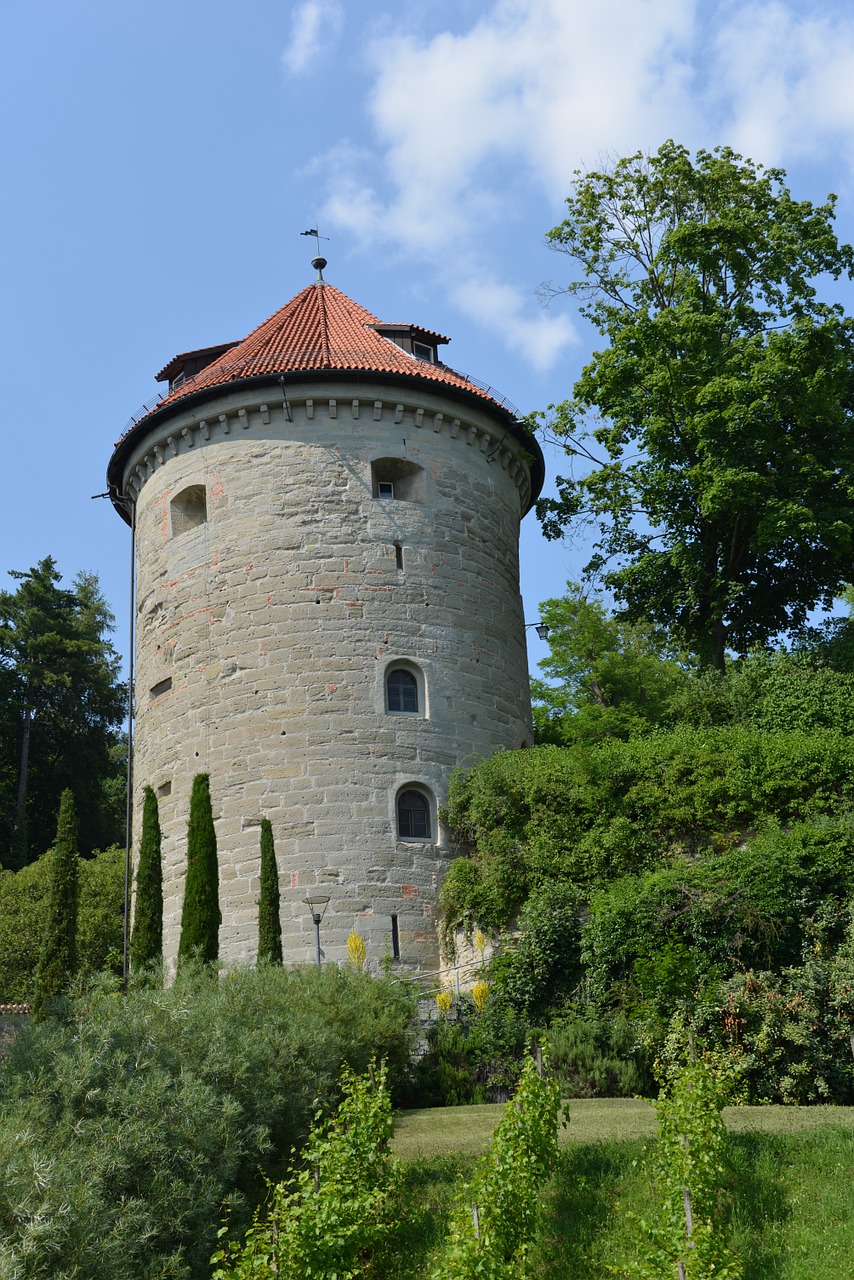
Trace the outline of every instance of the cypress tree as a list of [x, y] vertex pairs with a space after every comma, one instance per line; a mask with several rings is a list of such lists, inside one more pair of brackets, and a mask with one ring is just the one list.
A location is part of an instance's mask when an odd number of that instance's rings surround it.
[[130, 960], [133, 971], [138, 972], [159, 962], [162, 957], [162, 930], [163, 908], [161, 847], [161, 834], [156, 794], [149, 785], [144, 790], [144, 802], [136, 881], [136, 893], [133, 928], [130, 946]]
[[218, 867], [216, 839], [212, 814], [208, 774], [197, 774], [193, 780], [188, 827], [187, 866], [178, 957], [180, 962], [195, 955], [204, 962], [213, 963], [218, 957], [218, 935], [220, 920], [218, 888]]
[[52, 851], [50, 885], [48, 894], [46, 923], [40, 958], [36, 975], [33, 1013], [39, 1019], [43, 1018], [49, 1002], [67, 988], [77, 968], [77, 924], [79, 884], [76, 816], [73, 793], [67, 788], [61, 795], [56, 837]]
[[261, 863], [260, 868], [260, 889], [258, 923], [258, 963], [283, 964], [282, 935], [280, 915], [280, 897], [278, 875], [271, 822], [262, 817], [260, 836]]

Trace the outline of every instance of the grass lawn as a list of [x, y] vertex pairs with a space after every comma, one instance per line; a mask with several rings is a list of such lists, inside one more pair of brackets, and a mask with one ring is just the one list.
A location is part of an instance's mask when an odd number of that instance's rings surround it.
[[[393, 1144], [396, 1153], [402, 1160], [447, 1155], [478, 1155], [486, 1150], [503, 1108], [499, 1104], [416, 1110], [398, 1113]], [[655, 1137], [656, 1115], [653, 1104], [637, 1099], [580, 1099], [570, 1102], [570, 1124], [561, 1134], [561, 1145]], [[723, 1111], [730, 1133], [763, 1132], [777, 1134], [793, 1134], [806, 1132], [829, 1125], [854, 1129], [854, 1108], [840, 1107], [729, 1107]]]
[[[730, 1134], [730, 1237], [744, 1264], [744, 1280], [854, 1280], [854, 1108], [766, 1108], [727, 1108], [725, 1115]], [[580, 1100], [570, 1103], [571, 1123], [562, 1136], [558, 1168], [544, 1192], [544, 1216], [535, 1254], [535, 1273], [545, 1280], [605, 1280], [621, 1274], [621, 1264], [636, 1255], [640, 1234], [637, 1220], [655, 1209], [655, 1190], [642, 1171], [643, 1152], [655, 1131], [655, 1112], [649, 1104], [632, 1100]], [[437, 1262], [449, 1214], [478, 1154], [485, 1150], [502, 1107], [480, 1106], [409, 1112], [398, 1116], [394, 1146], [405, 1163], [400, 1205], [403, 1224], [374, 1261], [373, 1280], [424, 1280]]]

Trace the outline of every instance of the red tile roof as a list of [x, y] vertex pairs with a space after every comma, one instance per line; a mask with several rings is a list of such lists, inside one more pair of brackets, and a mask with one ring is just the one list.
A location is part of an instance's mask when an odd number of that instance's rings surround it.
[[[376, 331], [383, 322], [327, 282], [314, 282], [238, 343], [193, 376], [186, 379], [157, 405], [157, 412], [186, 396], [207, 388], [262, 375], [335, 370], [391, 374], [461, 388], [494, 404], [500, 402], [475, 383], [443, 365], [418, 360]], [[412, 325], [414, 336], [428, 335], [443, 343], [443, 336]]]

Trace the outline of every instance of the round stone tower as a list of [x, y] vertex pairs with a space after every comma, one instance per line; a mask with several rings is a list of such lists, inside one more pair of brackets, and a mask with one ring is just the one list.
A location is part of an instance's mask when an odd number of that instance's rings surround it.
[[388, 955], [413, 966], [436, 967], [438, 885], [453, 850], [440, 818], [450, 771], [498, 750], [531, 743], [524, 625], [518, 575], [518, 526], [542, 482], [542, 452], [505, 401], [440, 362], [441, 335], [410, 324], [384, 323], [323, 280], [320, 258], [317, 279], [241, 342], [179, 354], [157, 375], [169, 393], [124, 433], [109, 462], [108, 485], [117, 512], [135, 528], [136, 586], [134, 810], [137, 833], [146, 783], [158, 794], [163, 838], [166, 959], [177, 955], [185, 870], [188, 805], [193, 775], [209, 772], [219, 853], [222, 958], [252, 963], [256, 954], [260, 818], [271, 819], [279, 868], [285, 960], [302, 962], [314, 957], [315, 932], [307, 897], [329, 898], [320, 938], [327, 959], [343, 959], [347, 935], [356, 927], [374, 961]]

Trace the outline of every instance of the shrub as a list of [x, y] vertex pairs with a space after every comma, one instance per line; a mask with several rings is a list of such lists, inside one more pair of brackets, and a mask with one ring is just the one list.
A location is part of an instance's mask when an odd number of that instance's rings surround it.
[[563, 1096], [577, 1098], [650, 1096], [655, 1090], [647, 1054], [632, 1026], [623, 1014], [618, 1013], [605, 1018], [572, 1015], [553, 1021], [548, 1032], [550, 1059]]
[[187, 843], [187, 870], [184, 890], [179, 947], [179, 964], [192, 956], [210, 964], [219, 957], [219, 927], [221, 920], [219, 903], [217, 846], [210, 798], [209, 775], [199, 774], [194, 778], [191, 796]]
[[429, 1027], [427, 1035], [427, 1052], [419, 1059], [413, 1093], [407, 1104], [415, 1106], [444, 1105], [448, 1106], [507, 1101], [517, 1084], [522, 1065], [528, 1025], [505, 1001], [489, 998], [481, 1012], [477, 1012], [471, 998], [464, 996], [455, 1000], [455, 1017], [443, 1016]]
[[144, 801], [136, 883], [133, 930], [130, 945], [130, 962], [132, 970], [137, 972], [162, 962], [163, 908], [161, 838], [157, 799], [152, 787], [146, 786], [144, 790]]
[[68, 987], [77, 969], [77, 924], [79, 889], [76, 819], [72, 792], [67, 788], [61, 796], [55, 844], [51, 854], [50, 876], [45, 927], [36, 976], [32, 1012], [37, 1019], [43, 1017], [53, 1000]]
[[343, 1097], [337, 1115], [331, 1119], [319, 1111], [302, 1154], [303, 1167], [293, 1171], [287, 1179], [273, 1187], [271, 1203], [263, 1217], [257, 1215], [242, 1247], [231, 1241], [214, 1254], [214, 1280], [275, 1280], [277, 1276], [312, 1277], [316, 1280], [351, 1280], [364, 1272], [360, 1259], [390, 1230], [390, 1201], [398, 1181], [399, 1167], [391, 1154], [392, 1116], [385, 1067], [370, 1066], [368, 1076], [357, 1076], [345, 1068], [342, 1080]]
[[342, 1067], [363, 1073], [374, 1056], [386, 1058], [394, 1090], [407, 1070], [412, 1007], [401, 986], [332, 968], [291, 970], [268, 966], [211, 982], [207, 971], [187, 962], [178, 981], [167, 991], [132, 986], [125, 1002], [105, 984], [91, 988], [70, 1008], [71, 1018], [22, 1026], [4, 1061], [0, 1118], [0, 1275], [75, 1277], [79, 1280], [199, 1280], [208, 1277], [222, 1203], [228, 1201], [235, 1230], [243, 1230], [264, 1193], [264, 1177], [280, 1176], [290, 1148], [302, 1141], [318, 1105], [328, 1107], [336, 1100]]
[[258, 925], [259, 936], [257, 958], [259, 962], [283, 964], [279, 881], [271, 822], [262, 817], [260, 835], [260, 887]]
[[[17, 873], [0, 872], [0, 1000], [11, 1002], [29, 1002], [33, 1000], [35, 979], [44, 928], [52, 856], [49, 852]], [[77, 951], [79, 972], [87, 975], [106, 969], [120, 974], [122, 965], [124, 850], [115, 847], [78, 862], [80, 892], [77, 919]]]
[[495, 1130], [490, 1153], [480, 1162], [470, 1183], [460, 1193], [442, 1260], [433, 1274], [433, 1280], [515, 1280], [531, 1274], [528, 1262], [540, 1210], [540, 1194], [555, 1162], [560, 1101], [558, 1083], [548, 1079], [531, 1057], [523, 1065], [518, 1088]]
[[450, 926], [463, 917], [475, 920], [491, 932], [506, 926], [536, 886], [569, 881], [586, 894], [616, 878], [668, 865], [680, 854], [692, 861], [721, 851], [776, 823], [783, 827], [843, 812], [854, 804], [854, 738], [836, 731], [770, 732], [748, 727], [681, 728], [624, 742], [612, 741], [595, 746], [545, 747], [496, 754], [466, 773], [453, 776], [449, 793], [448, 820], [458, 837], [471, 847], [472, 857], [454, 860], [442, 888], [443, 911]]

